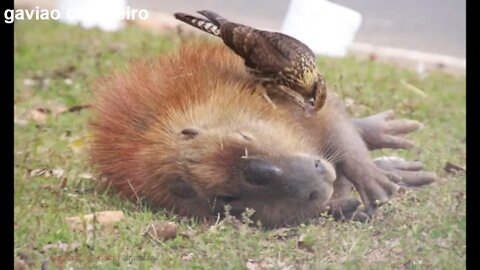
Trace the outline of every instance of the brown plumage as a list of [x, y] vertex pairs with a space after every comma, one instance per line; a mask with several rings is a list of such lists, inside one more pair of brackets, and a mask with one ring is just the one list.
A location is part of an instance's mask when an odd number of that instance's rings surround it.
[[314, 53], [304, 44], [298, 40], [282, 33], [259, 30], [248, 26], [231, 22], [211, 11], [198, 11], [208, 19], [204, 19], [181, 13], [174, 13], [175, 18], [213, 35], [220, 37], [228, 47], [232, 49], [235, 53], [244, 59], [245, 65], [263, 87], [265, 98], [270, 101], [267, 95], [273, 91], [280, 92], [286, 95], [304, 108], [307, 113], [315, 112], [323, 106], [326, 98], [326, 88], [324, 78], [317, 72]]

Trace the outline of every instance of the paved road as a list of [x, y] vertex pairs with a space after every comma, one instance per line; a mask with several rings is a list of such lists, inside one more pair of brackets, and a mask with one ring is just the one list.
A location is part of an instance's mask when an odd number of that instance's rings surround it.
[[363, 22], [355, 41], [395, 47], [398, 47], [448, 55], [465, 58], [466, 44], [466, 0], [363, 0], [335, 0], [336, 3], [347, 6], [360, 12], [363, 16]]
[[[331, 1], [359, 11], [363, 17], [363, 23], [356, 37], [356, 42], [369, 43], [377, 45], [416, 50], [432, 53], [449, 55], [461, 58], [465, 58], [466, 30], [466, 0], [373, 0], [333, 0]], [[241, 1], [217, 0], [177, 0], [171, 1], [149, 0], [130, 0], [129, 5], [135, 8], [146, 8], [169, 13], [177, 11], [194, 12], [199, 9], [209, 9], [214, 10], [231, 19], [263, 28], [274, 29], [280, 29], [284, 17], [288, 8], [289, 0], [268, 0], [264, 1], [246, 0]]]

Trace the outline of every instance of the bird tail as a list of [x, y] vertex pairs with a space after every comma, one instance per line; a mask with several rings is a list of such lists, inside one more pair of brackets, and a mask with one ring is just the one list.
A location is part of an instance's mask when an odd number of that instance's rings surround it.
[[219, 21], [210, 21], [183, 13], [174, 13], [175, 18], [190, 25], [191, 25], [208, 33], [216, 36], [220, 36], [220, 24], [216, 23]]
[[216, 13], [211, 11], [206, 10], [202, 10], [200, 11], [196, 11], [200, 14], [204, 16], [209, 20], [215, 24], [215, 25], [219, 26], [224, 23], [227, 22], [228, 22], [228, 20]]

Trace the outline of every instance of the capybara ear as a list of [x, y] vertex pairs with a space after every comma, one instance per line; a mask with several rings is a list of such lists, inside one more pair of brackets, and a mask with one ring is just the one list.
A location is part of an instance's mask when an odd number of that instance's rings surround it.
[[180, 132], [183, 139], [188, 140], [195, 138], [198, 135], [203, 131], [200, 128], [196, 127], [189, 127], [184, 129]]
[[163, 179], [164, 182], [165, 180], [169, 182], [168, 187], [170, 192], [174, 195], [184, 199], [191, 199], [197, 196], [197, 193], [191, 184], [186, 177], [176, 174], [169, 174], [164, 176], [164, 178], [170, 178], [168, 179]]

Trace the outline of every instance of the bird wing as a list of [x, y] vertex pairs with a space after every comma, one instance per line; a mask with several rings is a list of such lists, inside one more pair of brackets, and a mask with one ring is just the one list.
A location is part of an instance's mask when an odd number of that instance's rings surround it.
[[[310, 87], [312, 84], [315, 76], [313, 75], [316, 71], [315, 55], [310, 48], [300, 41], [290, 36], [277, 32], [260, 31], [259, 36], [266, 41], [262, 42], [272, 47], [270, 54], [274, 55], [274, 59], [265, 61], [265, 65], [272, 65], [270, 66], [263, 66], [258, 68], [268, 69], [270, 68], [275, 69], [280, 72], [279, 76], [284, 77], [289, 82], [300, 87]], [[251, 55], [257, 55], [255, 53]]]
[[299, 40], [285, 34], [279, 32], [261, 31], [260, 35], [270, 43], [272, 44], [276, 44], [276, 48], [278, 48], [281, 53], [285, 55], [288, 59], [296, 54], [304, 54], [314, 58], [315, 56], [312, 50], [307, 46]]
[[[290, 56], [288, 53], [288, 48], [277, 48], [276, 37], [270, 37], [266, 38], [263, 31], [260, 31], [252, 28], [251, 31], [245, 31], [245, 29], [235, 29], [234, 38], [237, 40], [236, 44], [244, 44], [241, 49], [244, 56], [246, 66], [254, 70], [258, 70], [266, 76], [270, 73], [276, 74], [285, 68], [291, 66]], [[237, 42], [243, 38], [244, 42]]]
[[250, 68], [260, 70], [263, 72], [276, 72], [297, 67], [302, 66], [301, 61], [306, 61], [315, 66], [315, 57], [312, 51], [305, 45], [296, 39], [281, 33], [255, 30], [255, 35], [252, 35], [256, 42], [255, 46], [250, 46], [251, 51], [249, 53], [248, 62], [244, 63]]

